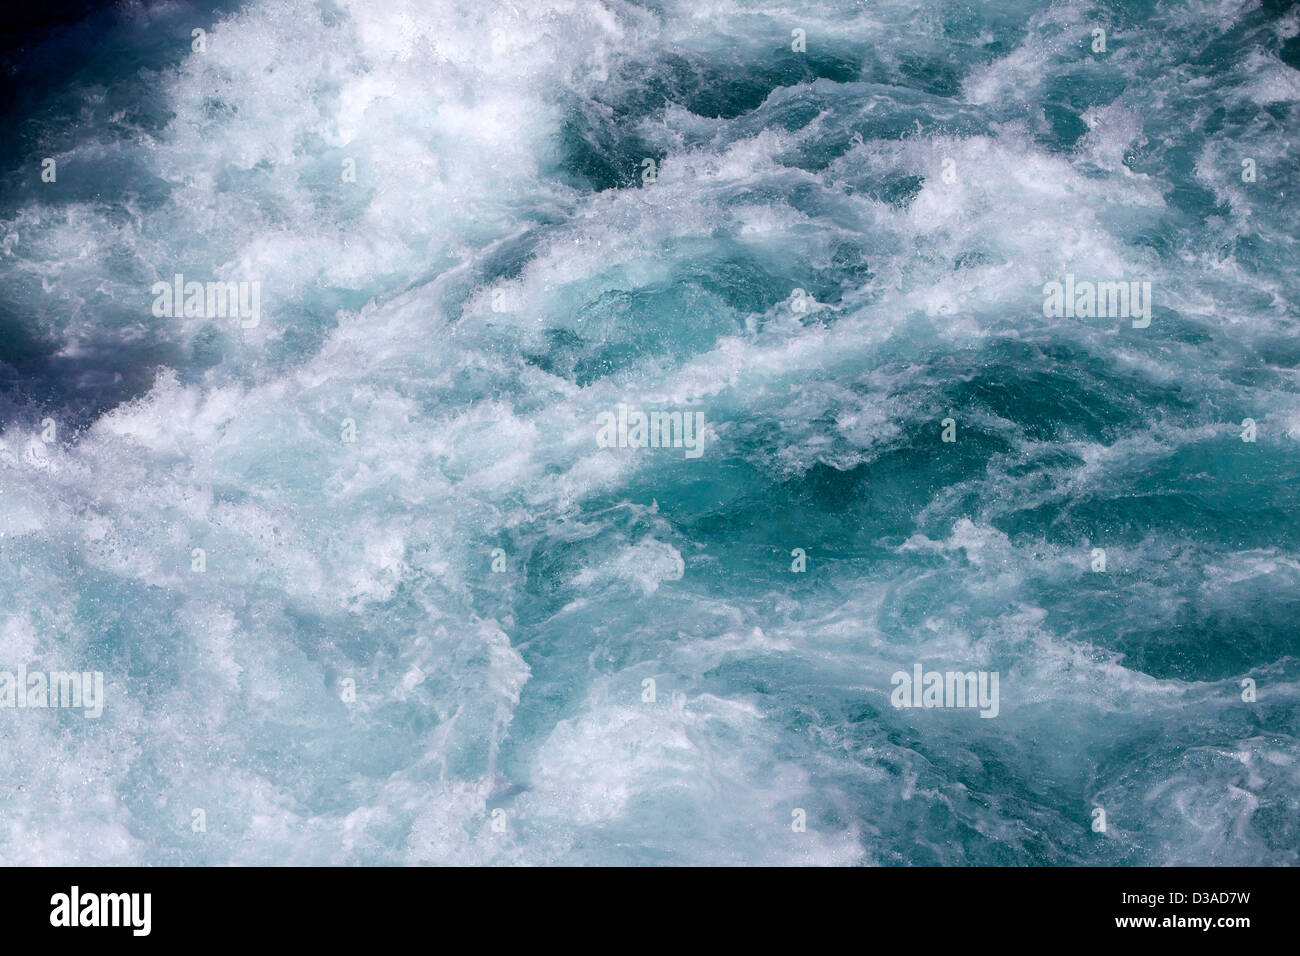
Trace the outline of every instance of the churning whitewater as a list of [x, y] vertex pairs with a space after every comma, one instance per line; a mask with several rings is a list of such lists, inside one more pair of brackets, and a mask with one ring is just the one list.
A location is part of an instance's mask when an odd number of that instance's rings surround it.
[[[1300, 248], [1300, 12], [1274, 0], [771, 3], [746, 0], [261, 0], [159, 4], [136, 0], [48, 30], [12, 67], [0, 175], [0, 672], [25, 675], [0, 710], [0, 864], [1300, 864]], [[103, 677], [74, 706], [70, 681], [31, 704], [31, 674]]]

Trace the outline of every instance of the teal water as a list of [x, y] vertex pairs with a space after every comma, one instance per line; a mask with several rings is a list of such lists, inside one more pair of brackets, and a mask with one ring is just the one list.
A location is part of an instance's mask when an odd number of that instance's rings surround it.
[[[1299, 384], [1300, 11], [1282, 3], [503, 3], [268, 0], [237, 5], [132, 5], [49, 28], [14, 60], [0, 167], [0, 669], [103, 671], [105, 712], [0, 709], [0, 859], [6, 863], [1155, 864], [1292, 865], [1300, 853], [1300, 389]], [[891, 675], [915, 666], [999, 674], [999, 714], [891, 706]], [[596, 417], [620, 405], [705, 413], [704, 450], [599, 448]], [[260, 281], [262, 321], [155, 316], [151, 286], [173, 277]], [[1065, 278], [1152, 283], [1151, 322], [1045, 316], [1043, 286]]]

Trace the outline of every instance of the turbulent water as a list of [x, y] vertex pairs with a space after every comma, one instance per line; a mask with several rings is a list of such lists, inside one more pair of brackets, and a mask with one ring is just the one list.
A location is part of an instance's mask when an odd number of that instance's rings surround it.
[[[1294, 864], [1300, 861], [1300, 71], [1300, 12], [1275, 2], [747, 2], [251, 0], [241, 5], [127, 3], [9, 34], [0, 169], [0, 670], [103, 672], [103, 715], [63, 707], [0, 708], [0, 862], [26, 864]], [[891, 675], [915, 669], [998, 674], [998, 711], [894, 707]], [[703, 414], [702, 449], [600, 447], [597, 422], [620, 407]], [[1150, 320], [1048, 315], [1044, 287], [1067, 279], [1151, 283]], [[154, 284], [187, 281], [259, 282], [260, 318], [157, 315]]]

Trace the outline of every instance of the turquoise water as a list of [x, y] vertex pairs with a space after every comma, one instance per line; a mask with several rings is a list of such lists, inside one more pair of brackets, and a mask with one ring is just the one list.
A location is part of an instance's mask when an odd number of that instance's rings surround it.
[[[237, 5], [131, 5], [49, 28], [13, 64], [0, 169], [0, 669], [103, 671], [105, 712], [0, 709], [0, 859], [7, 863], [1295, 864], [1300, 853], [1300, 555], [1299, 206], [1300, 12], [1281, 3], [503, 3], [268, 0]], [[891, 706], [891, 674], [916, 666], [1000, 675], [998, 714]], [[619, 406], [704, 413], [704, 452], [598, 447], [596, 417]], [[174, 276], [260, 283], [261, 321], [154, 315], [152, 285]], [[1066, 278], [1152, 283], [1151, 321], [1046, 316], [1043, 285]]]

